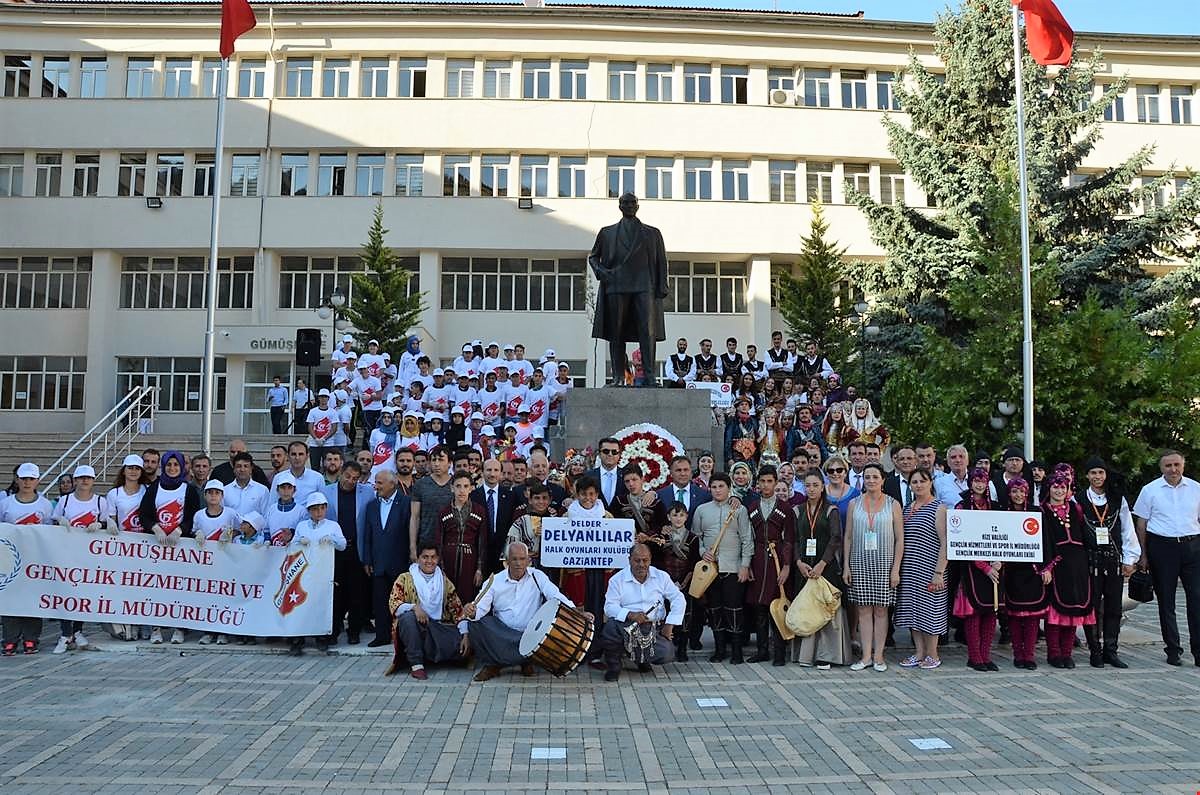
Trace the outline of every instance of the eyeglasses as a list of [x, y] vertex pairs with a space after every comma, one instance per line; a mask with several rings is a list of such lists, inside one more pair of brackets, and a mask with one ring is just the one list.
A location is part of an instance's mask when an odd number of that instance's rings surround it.
[[843, 474], [847, 471], [845, 468], [837, 467], [831, 467], [825, 471], [829, 474]]
[[619, 449], [602, 449], [599, 454], [606, 455], [615, 455], [619, 454]]

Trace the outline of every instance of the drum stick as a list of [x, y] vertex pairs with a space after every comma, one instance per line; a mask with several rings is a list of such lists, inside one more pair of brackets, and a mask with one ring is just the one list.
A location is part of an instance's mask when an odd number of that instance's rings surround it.
[[[488, 579], [481, 590], [472, 602], [476, 604], [483, 597], [493, 584], [495, 573], [493, 573]], [[473, 618], [469, 620], [478, 620]]]

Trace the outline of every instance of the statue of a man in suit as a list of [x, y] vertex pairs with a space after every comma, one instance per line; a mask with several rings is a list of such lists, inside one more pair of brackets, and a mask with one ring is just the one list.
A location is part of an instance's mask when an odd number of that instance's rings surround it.
[[623, 217], [618, 223], [601, 229], [588, 258], [589, 265], [599, 281], [592, 334], [593, 338], [609, 340], [614, 384], [622, 384], [627, 363], [625, 343], [636, 341], [639, 345], [644, 376], [635, 386], [655, 387], [655, 342], [665, 340], [663, 301], [667, 295], [667, 261], [663, 239], [659, 229], [644, 224], [636, 217], [639, 206], [636, 195], [627, 192], [619, 198], [619, 206]]

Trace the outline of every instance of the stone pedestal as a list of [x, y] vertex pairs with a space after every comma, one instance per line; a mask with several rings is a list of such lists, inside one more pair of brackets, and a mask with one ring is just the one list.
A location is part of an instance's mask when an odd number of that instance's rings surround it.
[[563, 440], [564, 448], [582, 449], [588, 446], [595, 447], [598, 440], [630, 425], [643, 422], [656, 424], [669, 431], [681, 441], [690, 455], [710, 448], [712, 437], [712, 416], [709, 393], [705, 390], [645, 389], [605, 387], [601, 388], [576, 388], [569, 393]]

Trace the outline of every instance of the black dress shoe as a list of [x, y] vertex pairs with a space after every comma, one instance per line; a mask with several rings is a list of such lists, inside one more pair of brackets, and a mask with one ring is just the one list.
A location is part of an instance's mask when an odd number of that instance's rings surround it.
[[687, 645], [677, 647], [676, 653], [676, 662], [688, 662], [688, 654]]
[[347, 637], [347, 641], [348, 645], [358, 645], [360, 642], [360, 635], [356, 632], [348, 633]]
[[1037, 670], [1038, 666], [1036, 662], [1037, 661], [1029, 660], [1024, 663], [1025, 669], [1031, 671]]
[[1062, 667], [1066, 669], [1075, 669], [1076, 665], [1072, 657], [1067, 657], [1062, 659]]
[[1127, 669], [1129, 666], [1118, 655], [1115, 651], [1111, 652], [1103, 652], [1102, 659], [1104, 663], [1112, 667], [1120, 669]]
[[1174, 655], [1168, 654], [1166, 660], [1168, 665], [1177, 666], [1181, 666], [1181, 659], [1180, 655]]
[[377, 638], [367, 643], [368, 648], [376, 648], [388, 645], [390, 645], [390, 641]]
[[323, 653], [327, 652], [329, 648], [329, 644], [326, 638], [321, 638], [316, 641], [316, 646], [319, 652]]
[[299, 645], [289, 645], [288, 655], [298, 657], [303, 655], [303, 647]]
[[619, 680], [620, 674], [620, 670], [608, 670], [604, 675], [604, 680], [607, 682], [615, 682]]
[[999, 670], [998, 666], [993, 662], [990, 661], [984, 664], [984, 670], [990, 672], [998, 672]]
[[980, 672], [987, 671], [986, 664], [969, 662], [967, 666], [973, 670]]
[[637, 666], [637, 670], [641, 673], [647, 673], [652, 670], [652, 666], [648, 663], [639, 663]]
[[1056, 657], [1052, 657], [1047, 659], [1048, 664], [1053, 668], [1060, 669], [1064, 667], [1061, 658]]
[[1094, 668], [1102, 668], [1104, 665], [1104, 659], [1102, 653], [1099, 651], [1092, 651], [1090, 654], [1090, 665]]
[[703, 649], [703, 645], [701, 639], [697, 637], [691, 637], [688, 642], [688, 646], [690, 650], [694, 651], [698, 651]]

